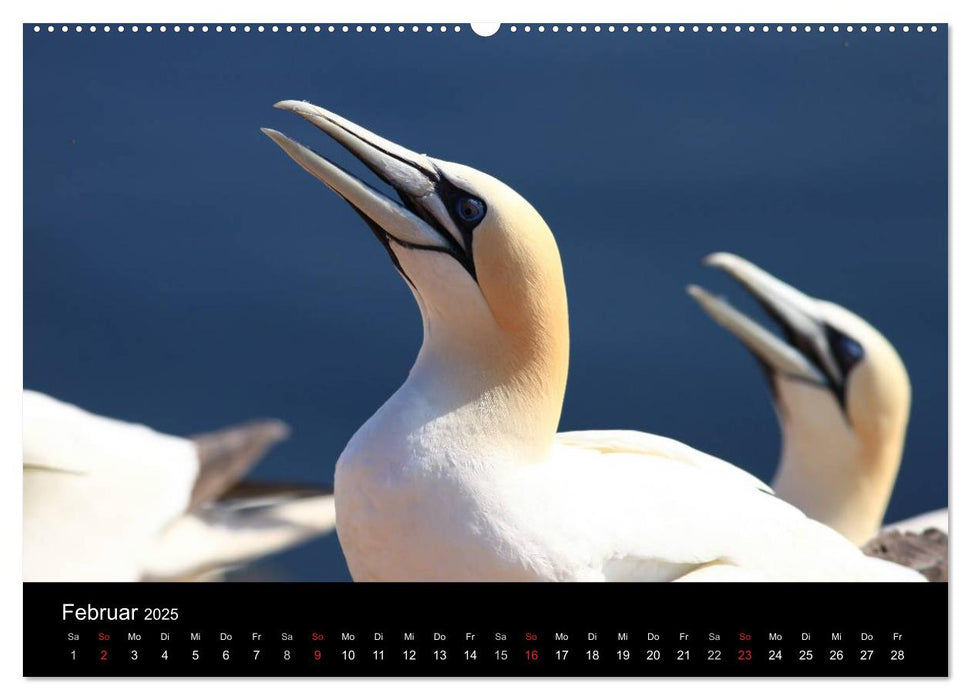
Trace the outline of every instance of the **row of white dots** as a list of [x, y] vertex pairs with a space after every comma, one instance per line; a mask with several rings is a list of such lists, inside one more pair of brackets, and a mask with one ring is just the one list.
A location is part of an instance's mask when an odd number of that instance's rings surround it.
[[[324, 31], [331, 33], [338, 32], [344, 33], [369, 31], [375, 33], [382, 29], [386, 34], [395, 31], [402, 33], [407, 31], [416, 32], [422, 31], [431, 32], [437, 30], [442, 33], [452, 31], [457, 33], [463, 30], [457, 25], [452, 27], [444, 26], [435, 27], [428, 25], [423, 27], [398, 25], [394, 28], [390, 25], [379, 26], [347, 25], [300, 25], [240, 26], [232, 25], [226, 26], [218, 25], [211, 28], [218, 33], [225, 31], [232, 33], [239, 31], [246, 33], [253, 31], [262, 33], [268, 31], [276, 33], [282, 31], [289, 33], [297, 32], [302, 33], [312, 32], [317, 33]], [[47, 25], [46, 30], [49, 34], [60, 30], [63, 34], [73, 30], [78, 34], [86, 30], [92, 33], [100, 31], [106, 33], [114, 31], [121, 33], [128, 31], [135, 33], [142, 31], [148, 33], [156, 31], [163, 33], [170, 31], [177, 33], [184, 31], [191, 33], [198, 31], [208, 33], [211, 29], [207, 24], [200, 27], [192, 25], [185, 26], [175, 25], [170, 27], [163, 25], [154, 28], [150, 25], [143, 26], [135, 25], [100, 26], [92, 25], [85, 27], [80, 25], [68, 26]], [[46, 29], [40, 25], [34, 25], [33, 30], [36, 34]]]
[[[605, 28], [609, 32], [615, 32], [619, 29], [623, 32], [641, 32], [648, 31], [654, 33], [661, 32], [670, 33], [675, 31], [681, 33], [712, 33], [718, 31], [724, 33], [731, 31], [738, 33], [746, 31], [752, 33], [759, 31], [766, 33], [773, 31], [773, 28], [778, 34], [787, 30], [794, 33], [799, 31], [810, 32], [816, 31], [822, 33], [829, 31], [836, 33], [842, 30], [839, 25], [826, 26], [826, 25], [707, 25], [650, 25], [646, 27], [642, 25], [631, 26], [627, 25], [619, 26], [609, 25]], [[856, 29], [862, 32], [868, 32], [868, 25], [848, 26], [842, 28], [851, 33]], [[872, 30], [879, 33], [885, 28], [880, 25], [873, 25]], [[885, 29], [892, 33], [898, 30], [896, 25], [889, 25]], [[583, 33], [590, 29], [585, 25], [581, 25], [576, 30]], [[601, 32], [604, 28], [596, 24], [591, 28], [595, 32]], [[910, 32], [912, 28], [909, 24], [899, 28], [904, 32]], [[546, 27], [541, 25], [534, 28], [541, 33], [546, 32]], [[507, 29], [515, 34], [519, 29], [515, 24]], [[918, 32], [926, 31], [922, 24], [913, 28]], [[550, 26], [551, 32], [560, 32], [560, 26]], [[565, 26], [565, 32], [575, 32], [574, 26]], [[529, 33], [534, 27], [523, 26], [522, 31]], [[938, 32], [937, 26], [929, 26], [930, 32]]]
[[[893, 33], [899, 29], [896, 25], [883, 26], [879, 25], [838, 26], [810, 25], [651, 25], [621, 26], [609, 25], [605, 27], [607, 32], [626, 32], [700, 33], [729, 32], [768, 33], [772, 31], [779, 33], [787, 31], [793, 33], [801, 31], [807, 33], [815, 31], [821, 33], [829, 31], [836, 33], [842, 30], [849, 33], [856, 31], [865, 33], [869, 30], [878, 33], [884, 30]], [[228, 26], [216, 25], [213, 29], [218, 33], [225, 31], [232, 33], [239, 31], [246, 33], [253, 31], [260, 33], [267, 31], [292, 33], [323, 32], [333, 33], [394, 32], [403, 33], [409, 31], [415, 34], [423, 30], [428, 34], [437, 30], [441, 33], [462, 31], [460, 26], [377, 25], [286, 25]], [[93, 33], [100, 31], [107, 33], [113, 31], [123, 34], [126, 30], [133, 33], [158, 31], [164, 33], [170, 30], [175, 33], [183, 31], [194, 33], [198, 29], [193, 25], [183, 27], [179, 25], [170, 26], [162, 25], [157, 27], [133, 25], [102, 26], [88, 25], [87, 31]], [[77, 34], [85, 31], [85, 26], [51, 25], [34, 25], [33, 32], [39, 33], [45, 30], [49, 33], [59, 32], [66, 33], [73, 29]], [[569, 33], [576, 31], [583, 33], [591, 30], [597, 34], [605, 29], [599, 25], [590, 26], [582, 25], [577, 27], [553, 25], [547, 28], [554, 33], [562, 31]], [[512, 25], [507, 28], [510, 33], [521, 31], [529, 34], [534, 27]], [[539, 34], [548, 31], [544, 24], [534, 28]], [[197, 28], [204, 34], [211, 30], [207, 24]], [[911, 32], [912, 26], [905, 25], [899, 28], [904, 33]], [[912, 28], [917, 32], [925, 32], [925, 26], [919, 25]], [[939, 27], [932, 25], [928, 31], [937, 32]]]

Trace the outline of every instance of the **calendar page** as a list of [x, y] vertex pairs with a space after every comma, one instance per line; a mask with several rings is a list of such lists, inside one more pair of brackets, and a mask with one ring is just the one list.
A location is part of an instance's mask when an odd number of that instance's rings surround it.
[[23, 28], [23, 540], [24, 676], [947, 676], [948, 661], [948, 25], [920, 22], [837, 24], [25, 24]]

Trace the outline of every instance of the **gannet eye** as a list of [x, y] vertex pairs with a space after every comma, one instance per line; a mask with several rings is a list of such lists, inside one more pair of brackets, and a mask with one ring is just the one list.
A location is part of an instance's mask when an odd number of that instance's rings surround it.
[[839, 365], [845, 376], [853, 366], [863, 359], [865, 355], [864, 349], [860, 343], [852, 338], [834, 330], [830, 330], [830, 346], [835, 359]]
[[483, 217], [485, 213], [485, 205], [481, 200], [471, 197], [462, 197], [457, 202], [455, 207], [456, 213], [463, 222], [470, 223], [478, 223]]

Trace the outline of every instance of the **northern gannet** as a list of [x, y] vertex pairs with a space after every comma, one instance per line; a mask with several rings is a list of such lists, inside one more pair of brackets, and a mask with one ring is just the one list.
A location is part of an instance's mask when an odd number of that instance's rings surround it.
[[[725, 301], [692, 284], [687, 290], [711, 317], [739, 339], [755, 356], [769, 383], [782, 433], [782, 455], [772, 484], [777, 495], [802, 509], [808, 516], [827, 524], [861, 546], [879, 531], [899, 470], [909, 416], [911, 389], [905, 366], [888, 340], [864, 320], [841, 306], [808, 296], [737, 255], [716, 252], [705, 259], [706, 264], [722, 269], [738, 281], [781, 327], [784, 338], [777, 337]], [[939, 511], [934, 518], [894, 525], [893, 530], [917, 531], [929, 525], [940, 526]]]
[[353, 436], [338, 460], [335, 483], [338, 534], [352, 577], [358, 581], [520, 581], [925, 580], [914, 571], [869, 557], [835, 531], [806, 517], [747, 472], [671, 439], [630, 431], [557, 432], [567, 378], [569, 333], [565, 284], [557, 246], [543, 219], [525, 199], [501, 182], [475, 169], [412, 152], [306, 101], [284, 101], [275, 106], [299, 114], [345, 147], [400, 196], [400, 203], [274, 129], [262, 130], [294, 160], [348, 202], [366, 222], [412, 290], [423, 317], [424, 341], [406, 381]]
[[261, 421], [187, 439], [163, 434], [146, 427], [98, 416], [38, 392], [23, 391], [23, 576], [25, 581], [118, 581], [190, 579], [217, 569], [234, 567], [332, 530], [335, 520], [331, 490], [248, 484], [240, 480], [270, 446], [287, 436], [287, 427], [278, 421]]

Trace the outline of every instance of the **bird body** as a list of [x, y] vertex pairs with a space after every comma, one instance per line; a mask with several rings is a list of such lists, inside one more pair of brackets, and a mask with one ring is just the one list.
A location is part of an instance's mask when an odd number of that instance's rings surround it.
[[287, 100], [276, 106], [299, 115], [338, 141], [398, 194], [397, 202], [306, 147], [273, 130], [264, 130], [290, 157], [347, 201], [365, 220], [414, 294], [422, 315], [425, 339], [405, 384], [356, 432], [338, 460], [335, 482], [338, 536], [355, 581], [925, 580], [914, 571], [864, 556], [852, 543], [771, 494], [771, 490], [746, 472], [673, 440], [629, 431], [603, 431], [557, 434], [568, 370], [569, 328], [563, 270], [553, 235], [535, 209], [507, 185], [474, 169], [412, 152], [315, 105]]
[[162, 434], [145, 427], [101, 417], [34, 391], [24, 391], [24, 462], [23, 485], [24, 523], [24, 580], [136, 580], [139, 576], [137, 561], [150, 543], [172, 521], [186, 510], [199, 467], [191, 440]]
[[920, 580], [917, 574], [862, 556], [858, 549], [831, 529], [806, 517], [745, 471], [673, 440], [631, 431], [598, 431], [559, 434], [545, 460], [525, 464], [512, 449], [497, 445], [490, 449], [475, 449], [471, 460], [463, 449], [451, 450], [449, 444], [470, 445], [456, 437], [452, 420], [402, 434], [402, 443], [385, 429], [402, 416], [395, 398], [356, 434], [338, 461], [338, 527], [345, 556], [355, 581], [674, 581], [718, 564], [736, 580]]
[[[136, 581], [146, 577], [170, 579], [190, 578], [213, 569], [237, 565], [331, 530], [333, 526], [333, 497], [326, 493], [265, 486], [256, 493], [226, 500], [239, 488], [239, 481], [272, 444], [285, 437], [286, 427], [277, 421], [259, 422], [192, 439], [167, 435], [147, 427], [100, 416], [35, 391], [23, 391], [23, 577], [25, 581]], [[312, 517], [304, 511], [312, 503]]]

